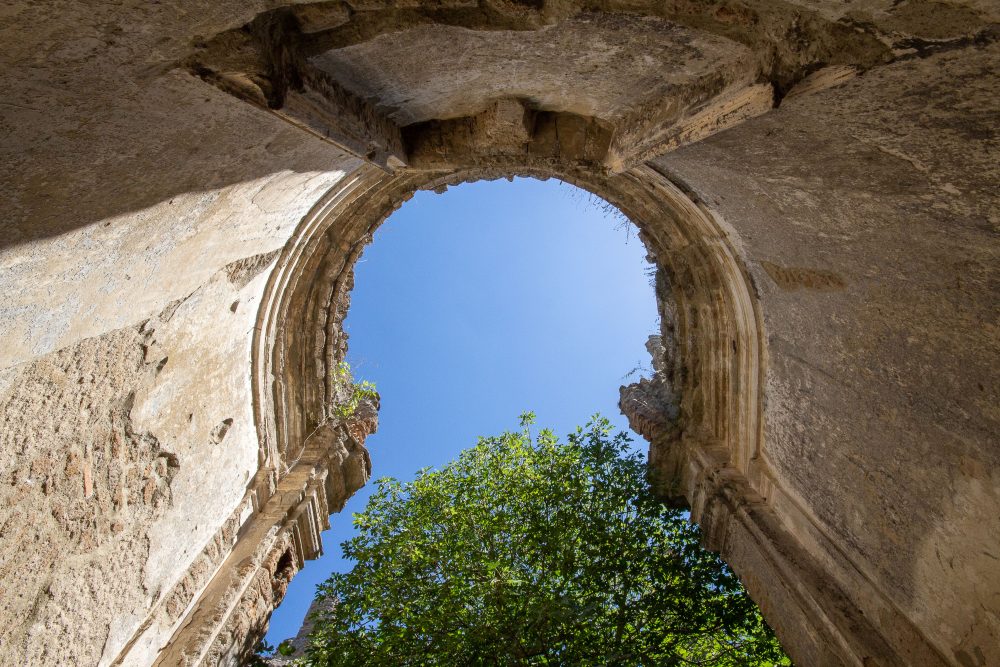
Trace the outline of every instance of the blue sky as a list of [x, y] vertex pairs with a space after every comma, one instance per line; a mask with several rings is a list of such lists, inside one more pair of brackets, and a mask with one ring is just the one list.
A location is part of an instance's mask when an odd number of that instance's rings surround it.
[[[418, 468], [443, 465], [478, 438], [516, 428], [519, 413], [535, 410], [538, 426], [551, 428], [561, 437], [599, 411], [623, 430], [628, 425], [617, 409], [618, 386], [635, 380], [623, 377], [638, 365], [650, 366], [644, 340], [657, 331], [655, 300], [645, 261], [645, 250], [635, 233], [585, 192], [562, 182], [519, 179], [462, 184], [441, 195], [420, 191], [385, 222], [358, 263], [352, 305], [344, 326], [350, 335], [348, 358], [356, 378], [375, 382], [382, 399], [379, 430], [366, 441], [373, 460], [373, 478], [389, 476], [410, 480]], [[323, 535], [326, 553], [294, 577], [283, 603], [272, 616], [267, 639], [273, 645], [296, 634], [318, 585], [333, 571], [347, 571], [351, 564], [341, 558], [340, 543], [352, 535], [351, 514], [364, 508], [372, 485], [357, 492]]]

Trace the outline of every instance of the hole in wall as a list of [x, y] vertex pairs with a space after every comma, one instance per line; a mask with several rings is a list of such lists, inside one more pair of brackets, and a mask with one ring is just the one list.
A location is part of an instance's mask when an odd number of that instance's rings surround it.
[[[461, 184], [439, 194], [421, 190], [382, 225], [355, 266], [355, 282], [345, 328], [350, 337], [348, 359], [356, 379], [374, 381], [382, 398], [379, 430], [368, 438], [375, 478], [388, 475], [410, 480], [419, 467], [444, 465], [477, 438], [515, 427], [518, 413], [534, 409], [539, 423], [563, 435], [599, 411], [625, 431], [629, 425], [617, 409], [618, 387], [651, 372], [645, 341], [660, 329], [647, 251], [630, 222], [614, 207], [586, 191], [556, 180], [515, 179]], [[350, 513], [362, 510], [373, 487], [371, 483], [354, 495], [323, 536], [326, 554], [297, 574], [271, 620], [267, 641], [274, 645], [296, 634], [317, 586], [334, 570], [345, 571], [351, 565], [341, 559], [340, 543], [351, 535]], [[645, 451], [646, 443], [634, 435], [636, 447]]]
[[210, 434], [211, 441], [215, 444], [221, 443], [226, 436], [229, 430], [232, 426], [234, 422], [233, 418], [226, 418], [214, 427]]

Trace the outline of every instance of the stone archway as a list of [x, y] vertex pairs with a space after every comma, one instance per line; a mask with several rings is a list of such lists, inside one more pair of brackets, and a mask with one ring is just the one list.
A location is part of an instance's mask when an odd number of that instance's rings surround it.
[[0, 655], [17, 664], [215, 664], [236, 662], [303, 560], [316, 552], [328, 514], [368, 475], [363, 438], [374, 426], [373, 410], [346, 425], [329, 421], [329, 371], [341, 352], [339, 333], [353, 258], [372, 229], [413, 190], [514, 174], [561, 177], [611, 201], [639, 225], [658, 262], [667, 335], [659, 379], [624, 389], [621, 406], [650, 442], [664, 497], [688, 501], [708, 540], [737, 570], [798, 663], [984, 666], [1000, 662], [1000, 580], [994, 567], [1000, 538], [997, 257], [997, 10], [985, 0], [832, 3], [794, 0], [685, 2], [329, 1], [307, 3], [186, 0], [176, 3], [14, 3], [2, 26], [10, 36], [0, 77], [8, 96], [0, 105], [0, 183], [8, 216], [0, 225], [1, 361], [0, 575], [16, 585], [0, 593]]
[[[753, 285], [738, 253], [739, 240], [723, 221], [655, 169], [642, 166], [614, 176], [573, 168], [561, 173], [529, 165], [511, 172], [474, 166], [446, 171], [389, 174], [378, 168], [366, 168], [327, 193], [301, 223], [278, 258], [262, 302], [254, 346], [255, 409], [261, 446], [257, 513], [230, 562], [244, 566], [247, 555], [254, 552], [257, 566], [234, 574], [224, 564], [216, 576], [221, 585], [209, 588], [195, 607], [207, 620], [185, 625], [173, 636], [158, 665], [191, 658], [212, 663], [248, 649], [262, 632], [271, 609], [279, 603], [290, 575], [319, 552], [318, 533], [329, 526], [328, 515], [341, 509], [347, 497], [366, 481], [371, 468], [363, 437], [375, 427], [374, 405], [362, 412], [358, 423], [342, 423], [332, 414], [338, 394], [334, 370], [347, 352], [341, 326], [349, 306], [354, 264], [377, 227], [416, 190], [438, 190], [464, 181], [515, 175], [561, 178], [608, 200], [635, 222], [658, 270], [658, 299], [666, 342], [655, 379], [622, 389], [622, 407], [635, 429], [651, 442], [650, 459], [664, 498], [691, 506], [693, 519], [705, 530], [706, 546], [721, 553], [740, 575], [791, 654], [807, 664], [848, 663], [876, 655], [881, 664], [904, 664], [897, 647], [866, 620], [873, 596], [884, 618], [889, 605], [874, 595], [859, 599], [839, 583], [853, 576], [845, 562], [835, 577], [821, 569], [815, 550], [836, 555], [836, 549], [785, 493], [771, 471], [763, 445], [762, 379], [766, 360], [765, 338]], [[818, 544], [804, 545], [792, 531], [805, 529]], [[909, 626], [905, 619], [897, 617], [897, 628]], [[855, 585], [872, 585], [855, 575]]]

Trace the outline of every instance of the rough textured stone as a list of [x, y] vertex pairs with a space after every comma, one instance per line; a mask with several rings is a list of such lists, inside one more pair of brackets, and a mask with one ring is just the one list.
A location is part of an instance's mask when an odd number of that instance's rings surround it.
[[[963, 664], [960, 655], [984, 655], [987, 663], [1000, 662], [1000, 624], [988, 613], [1000, 600], [1000, 578], [989, 564], [1000, 545], [998, 466], [1000, 335], [997, 326], [1000, 286], [997, 239], [1000, 202], [1000, 144], [997, 140], [1000, 49], [994, 46], [894, 65], [861, 78], [659, 160], [667, 172], [678, 174], [740, 233], [761, 298], [769, 348], [766, 456], [801, 505], [808, 508], [859, 570], [926, 628], [933, 628], [941, 652]], [[816, 161], [826, 165], [820, 186], [807, 168]], [[982, 572], [973, 585], [969, 572]], [[775, 220], [787, 221], [775, 234]]]
[[[172, 498], [171, 486], [178, 469], [178, 457], [134, 421], [135, 395], [159, 367], [159, 359], [145, 360], [150, 336], [140, 327], [130, 327], [96, 339], [90, 339], [15, 370], [0, 404], [3, 426], [0, 436], [3, 476], [0, 499], [0, 528], [2, 532], [0, 612], [5, 619], [24, 619], [19, 623], [4, 623], [1, 640], [6, 650], [16, 650], [29, 664], [96, 663], [121, 610], [143, 606], [142, 567], [150, 552], [149, 533], [154, 523], [161, 520]], [[121, 607], [97, 603], [100, 599], [117, 601]]]

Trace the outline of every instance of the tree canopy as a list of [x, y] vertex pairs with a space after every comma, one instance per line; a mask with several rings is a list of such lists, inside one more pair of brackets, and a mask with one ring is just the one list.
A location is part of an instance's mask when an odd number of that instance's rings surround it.
[[627, 434], [612, 435], [610, 423], [599, 416], [561, 442], [548, 429], [530, 437], [531, 414], [522, 416], [521, 430], [483, 439], [440, 470], [422, 469], [411, 483], [382, 478], [366, 509], [353, 517], [359, 534], [342, 544], [346, 557], [357, 562], [351, 572], [332, 575], [319, 590], [332, 603], [316, 624], [305, 664], [326, 666], [355, 665], [694, 665], [729, 666], [789, 664], [773, 634], [733, 573], [713, 554], [699, 547], [697, 530], [681, 511], [667, 508], [654, 497], [647, 482], [644, 456], [631, 450]]

